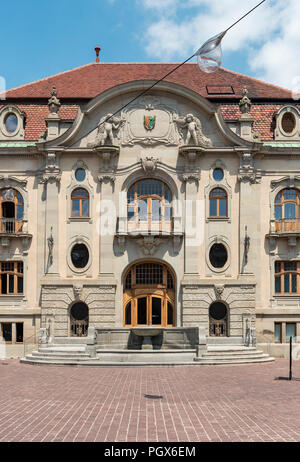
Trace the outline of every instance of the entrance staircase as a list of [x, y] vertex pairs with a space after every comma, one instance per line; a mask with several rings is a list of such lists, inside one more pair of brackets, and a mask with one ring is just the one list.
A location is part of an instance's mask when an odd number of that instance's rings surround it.
[[127, 367], [146, 366], [173, 366], [186, 365], [190, 366], [205, 365], [230, 365], [264, 363], [274, 361], [274, 359], [262, 351], [258, 350], [254, 347], [245, 347], [238, 341], [229, 343], [229, 339], [215, 339], [208, 344], [207, 351], [202, 353], [201, 357], [197, 357], [196, 349], [179, 349], [181, 348], [147, 350], [119, 349], [113, 349], [97, 347], [95, 352], [92, 355], [86, 347], [86, 338], [55, 338], [51, 345], [44, 347], [40, 346], [37, 351], [33, 352], [20, 360], [23, 363], [41, 365], [89, 366], [96, 367], [106, 367], [123, 366]]

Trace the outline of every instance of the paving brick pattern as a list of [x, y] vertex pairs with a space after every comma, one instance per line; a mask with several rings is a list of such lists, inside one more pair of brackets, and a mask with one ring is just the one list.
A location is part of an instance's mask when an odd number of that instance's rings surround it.
[[219, 442], [300, 441], [300, 365], [300, 361], [294, 363], [294, 376], [299, 379], [291, 382], [276, 378], [288, 376], [288, 360], [278, 359], [274, 363], [243, 366], [216, 366], [145, 368], [94, 368], [21, 365], [17, 360], [0, 361], [0, 442], [16, 441], [79, 442], [85, 441], [152, 442]]

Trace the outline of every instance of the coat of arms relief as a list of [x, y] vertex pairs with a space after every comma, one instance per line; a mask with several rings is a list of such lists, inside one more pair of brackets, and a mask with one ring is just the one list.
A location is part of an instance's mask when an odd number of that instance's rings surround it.
[[133, 146], [137, 144], [148, 146], [154, 146], [159, 144], [163, 144], [167, 146], [174, 146], [187, 145], [211, 147], [213, 142], [203, 133], [202, 125], [199, 118], [191, 113], [184, 116], [179, 116], [177, 108], [163, 102], [157, 97], [146, 96], [140, 100], [140, 102], [128, 107], [118, 117], [111, 114], [108, 114], [100, 119], [97, 130], [95, 141], [87, 145], [90, 147], [109, 145], [120, 146]]

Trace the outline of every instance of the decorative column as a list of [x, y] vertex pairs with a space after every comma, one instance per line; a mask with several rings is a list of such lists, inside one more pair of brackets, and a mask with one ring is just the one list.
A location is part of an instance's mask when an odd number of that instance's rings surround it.
[[53, 153], [47, 153], [47, 160], [45, 169], [41, 181], [44, 185], [44, 196], [46, 200], [45, 221], [45, 275], [59, 275], [59, 205], [58, 200], [59, 186], [61, 178], [61, 172], [57, 163], [57, 154]]
[[101, 186], [100, 199], [100, 220], [98, 224], [99, 240], [99, 275], [101, 282], [109, 284], [115, 284], [113, 263], [114, 239], [116, 232], [116, 220], [117, 218], [116, 207], [114, 199], [115, 173], [116, 168], [114, 160], [119, 152], [119, 148], [113, 146], [111, 147], [104, 146], [102, 147], [97, 147], [96, 149], [101, 160], [100, 173], [98, 176], [98, 180]]
[[245, 152], [240, 155], [240, 166], [238, 174], [238, 179], [240, 182], [240, 220], [239, 251], [240, 259], [239, 264], [239, 274], [255, 274], [258, 270], [260, 259], [259, 254], [261, 234], [260, 229], [259, 205], [260, 199], [259, 189], [254, 185], [261, 182], [261, 172], [254, 168], [254, 162], [252, 154], [248, 152]]
[[195, 165], [198, 153], [197, 150], [185, 150], [181, 152], [187, 162], [182, 178], [185, 183], [185, 201], [184, 212], [185, 216], [184, 223], [184, 273], [190, 277], [194, 277], [199, 275], [199, 250], [201, 238], [201, 228], [200, 221], [201, 215], [200, 204], [198, 200], [198, 189], [200, 178], [200, 171], [199, 167]]

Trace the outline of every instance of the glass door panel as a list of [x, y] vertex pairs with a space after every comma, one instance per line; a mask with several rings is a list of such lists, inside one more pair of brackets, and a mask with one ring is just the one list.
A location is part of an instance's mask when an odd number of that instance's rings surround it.
[[147, 297], [142, 297], [144, 298], [139, 298], [137, 301], [137, 324], [140, 325], [147, 325]]
[[152, 306], [152, 325], [161, 325], [162, 323], [162, 300], [161, 298], [153, 297], [151, 298]]

